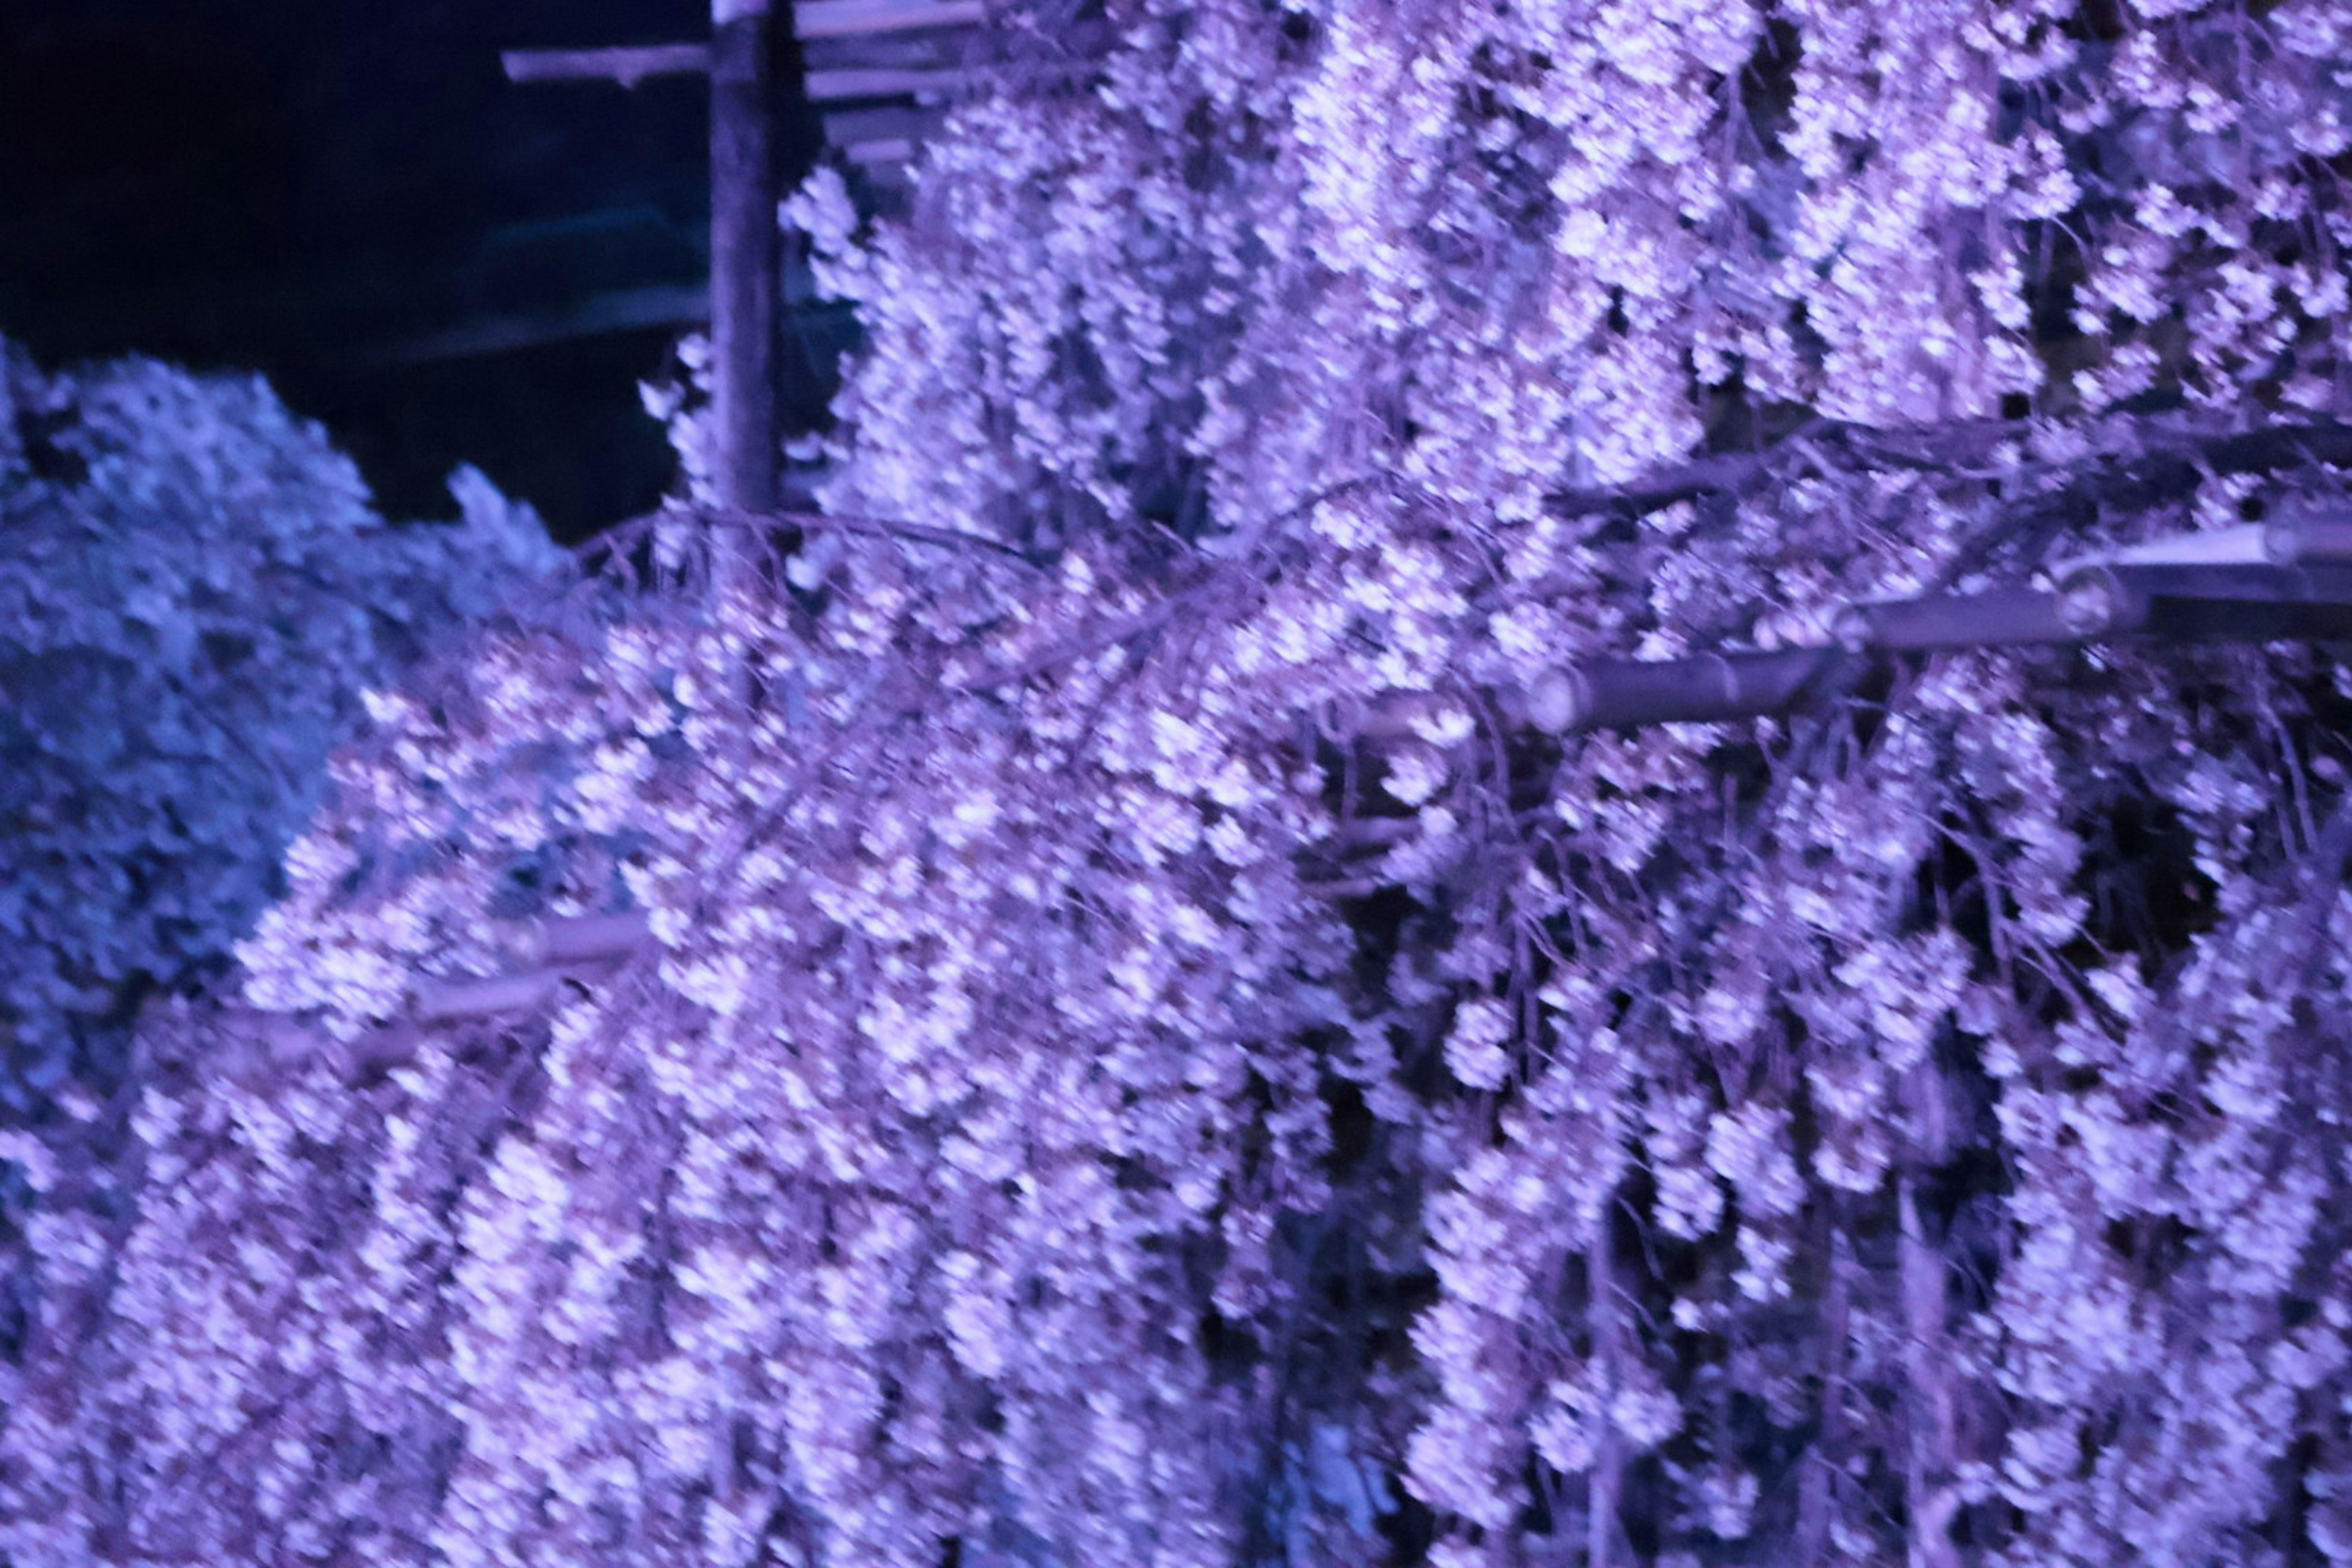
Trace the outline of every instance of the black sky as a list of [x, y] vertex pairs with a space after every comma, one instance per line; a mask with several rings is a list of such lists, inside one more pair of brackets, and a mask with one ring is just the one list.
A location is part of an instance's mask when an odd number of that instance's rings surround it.
[[[0, 328], [49, 364], [139, 351], [206, 368], [263, 369], [299, 411], [324, 419], [396, 516], [446, 513], [440, 476], [464, 459], [539, 505], [559, 534], [572, 538], [651, 505], [669, 476], [667, 447], [638, 407], [634, 383], [661, 368], [674, 330], [657, 327], [492, 355], [402, 363], [417, 342], [624, 289], [697, 283], [704, 268], [706, 93], [693, 79], [652, 79], [630, 92], [598, 84], [509, 85], [498, 64], [501, 48], [677, 41], [706, 34], [703, 0], [7, 0], [0, 5]], [[806, 144], [785, 149], [787, 177], [814, 152]]]

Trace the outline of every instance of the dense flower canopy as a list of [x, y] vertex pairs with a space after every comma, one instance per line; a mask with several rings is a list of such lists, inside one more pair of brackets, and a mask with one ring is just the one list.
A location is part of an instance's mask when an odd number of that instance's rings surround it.
[[[1734, 647], [1860, 599], [2033, 573], [2055, 558], [2338, 500], [2347, 379], [2344, 6], [1453, 5], [1115, 5], [1118, 43], [1088, 87], [1018, 86], [957, 110], [903, 220], [870, 226], [826, 175], [788, 209], [869, 334], [841, 404], [825, 509], [790, 563], [681, 510], [373, 705], [244, 960], [243, 1009], [159, 1013], [137, 1105], [89, 1109], [91, 1136], [13, 1142], [46, 1289], [0, 1439], [0, 1550], [16, 1562], [727, 1563], [2261, 1563], [2352, 1560], [2347, 1028], [2345, 687], [2319, 649], [2063, 647], [1899, 662], [1792, 719], [1555, 737], [1528, 723], [1528, 690], [1560, 660]], [[566, 932], [644, 930], [586, 958]]]
[[452, 479], [460, 524], [390, 527], [373, 510], [356, 468], [256, 378], [199, 377], [142, 359], [46, 374], [0, 341], [0, 933], [11, 958], [0, 984], [0, 1103], [20, 1112], [67, 1080], [121, 1057], [109, 1028], [149, 989], [177, 989], [216, 972], [273, 892], [280, 853], [314, 807], [326, 753], [352, 734], [362, 685], [388, 681], [446, 629], [470, 620], [558, 557], [538, 521], [468, 467]]

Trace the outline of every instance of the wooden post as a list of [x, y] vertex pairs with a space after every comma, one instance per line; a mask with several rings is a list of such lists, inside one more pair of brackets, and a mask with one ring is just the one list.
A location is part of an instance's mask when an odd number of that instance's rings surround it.
[[[781, 258], [777, 232], [770, 78], [784, 0], [711, 0], [712, 32], [707, 44], [508, 50], [500, 57], [509, 79], [518, 82], [602, 81], [629, 89], [654, 76], [705, 74], [711, 87], [709, 316], [713, 351], [712, 463], [721, 510], [749, 516], [772, 511], [779, 499], [778, 343]], [[814, 42], [824, 57], [803, 73], [803, 93], [811, 103], [903, 99], [945, 102], [968, 79], [950, 63], [961, 57], [958, 34], [986, 24], [985, 0], [799, 0], [790, 15], [798, 37]], [[593, 315], [575, 322], [500, 321], [392, 350], [393, 360], [436, 358], [598, 330]], [[887, 185], [940, 116], [907, 113], [886, 133], [850, 134], [836, 142], [869, 177]], [[626, 311], [645, 309], [646, 300], [616, 300]], [[687, 320], [671, 300], [666, 319]]]
[[778, 257], [776, 186], [771, 150], [769, 85], [771, 0], [712, 0], [710, 132], [711, 294], [714, 386], [714, 475], [721, 507], [751, 513], [772, 508], [778, 461], [773, 378]]

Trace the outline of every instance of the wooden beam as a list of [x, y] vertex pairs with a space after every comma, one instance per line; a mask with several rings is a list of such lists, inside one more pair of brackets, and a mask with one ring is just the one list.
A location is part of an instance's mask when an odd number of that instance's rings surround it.
[[710, 156], [714, 479], [722, 507], [759, 512], [773, 504], [779, 454], [774, 413], [775, 319], [779, 297], [777, 193], [771, 142], [770, 54], [772, 44], [770, 0], [712, 0]]
[[538, 1008], [551, 997], [563, 974], [557, 969], [549, 968], [479, 980], [458, 982], [430, 982], [417, 988], [414, 1015], [419, 1022], [440, 1022], [457, 1018], [484, 1016]]
[[989, 29], [929, 29], [905, 33], [805, 39], [799, 46], [803, 67], [810, 74], [839, 69], [940, 69], [977, 68], [1009, 71], [1025, 81], [1044, 82], [1097, 70], [1120, 40], [1117, 28], [1100, 22], [1079, 22], [1055, 29], [1049, 44]]
[[901, 140], [918, 143], [939, 128], [943, 117], [937, 112], [899, 104], [868, 109], [842, 110], [823, 115], [824, 140], [831, 146], [848, 148], [873, 142]]
[[812, 70], [804, 78], [804, 96], [812, 104], [868, 99], [911, 98], [925, 103], [943, 102], [969, 80], [968, 72], [941, 69], [871, 69]]
[[2271, 558], [2268, 548], [2271, 528], [2259, 524], [2248, 524], [2217, 531], [2166, 538], [2121, 550], [2111, 558], [2117, 563], [2183, 565], [2267, 563]]
[[1555, 733], [1675, 722], [1711, 722], [1783, 712], [1835, 686], [1841, 677], [1860, 668], [1868, 658], [1834, 647], [1704, 655], [1664, 661], [1594, 660], [1548, 671], [1530, 685], [1524, 706], [1531, 724]]
[[912, 161], [917, 148], [911, 141], [901, 139], [855, 142], [845, 149], [845, 156], [851, 163], [860, 165], [902, 165]]
[[2137, 636], [2181, 642], [2338, 641], [2352, 638], [2352, 565], [2327, 563], [2286, 566], [2235, 563], [2146, 564], [2120, 562], [2077, 567], [2060, 584], [2064, 614], [2082, 638]]
[[[2247, 524], [2221, 530], [2169, 537], [2089, 555], [2066, 557], [2052, 562], [2048, 569], [2052, 578], [2062, 581], [2078, 569], [2107, 564], [2260, 564], [2273, 560], [2271, 536], [2276, 525]], [[2292, 550], [2293, 542], [2287, 533], [2281, 533], [2280, 545]]]
[[594, 974], [598, 964], [633, 955], [650, 940], [650, 924], [643, 911], [592, 916], [550, 918], [542, 922], [540, 935], [541, 964], [512, 973], [472, 979], [426, 982], [417, 988], [413, 1016], [426, 1023], [531, 1010], [547, 1003], [562, 979]]
[[2099, 555], [2073, 558], [2052, 564], [2051, 575], [2062, 580], [2075, 570], [2099, 565], [2135, 566], [2275, 566], [2352, 563], [2352, 515], [2341, 504], [2327, 506], [2305, 498], [2292, 498], [2282, 505], [2283, 516], [2274, 521], [2158, 539]]
[[2081, 635], [2067, 619], [2061, 594], [2008, 589], [1973, 595], [1937, 595], [1911, 600], [1860, 603], [1846, 606], [1832, 622], [1833, 637], [1848, 648], [1892, 651], [1927, 651], [1983, 646], [2010, 646], [2071, 642]]
[[[1548, 671], [1529, 686], [1521, 704], [1529, 722], [1553, 733], [1669, 722], [1716, 721], [1787, 711], [1837, 689], [1847, 676], [1885, 654], [2130, 638], [2143, 642], [2352, 641], [2352, 563], [2277, 565], [2237, 561], [2241, 540], [2210, 552], [2221, 559], [2186, 563], [2120, 559], [2072, 568], [2054, 594], [2014, 589], [1851, 605], [1836, 618], [1834, 646], [1716, 654], [1661, 661], [1596, 660]], [[2297, 536], [2297, 549], [2352, 551], [2352, 537], [2306, 531]]]
[[542, 922], [541, 941], [541, 957], [548, 963], [574, 963], [626, 956], [640, 948], [650, 937], [649, 919], [641, 910], [614, 914], [550, 918]]
[[883, 34], [925, 28], [974, 26], [985, 20], [985, 5], [979, 0], [800, 0], [793, 7], [795, 36], [803, 40]]
[[2305, 515], [2295, 520], [2268, 525], [2264, 531], [2264, 554], [2269, 561], [2281, 565], [2320, 563], [2352, 563], [2352, 519], [2342, 515], [2324, 517]]
[[508, 80], [520, 83], [566, 80], [610, 80], [628, 89], [651, 76], [707, 73], [710, 51], [705, 44], [688, 43], [644, 47], [577, 49], [530, 49], [503, 51], [500, 58]]

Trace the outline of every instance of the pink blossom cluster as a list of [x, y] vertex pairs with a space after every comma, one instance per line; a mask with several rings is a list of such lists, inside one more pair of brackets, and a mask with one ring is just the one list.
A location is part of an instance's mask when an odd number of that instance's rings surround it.
[[[23, 1365], [0, 1369], [0, 1554], [28, 1562], [1207, 1563], [2125, 1564], [2352, 1561], [2347, 1027], [2330, 1003], [2352, 979], [2343, 681], [2314, 650], [2072, 648], [1937, 656], [1796, 719], [1552, 737], [1528, 723], [1530, 687], [1561, 661], [1738, 647], [1860, 597], [1922, 592], [2072, 553], [2232, 521], [2289, 489], [2341, 497], [2341, 472], [2254, 434], [2343, 409], [2342, 6], [1695, 5], [1266, 6], [1121, 5], [1093, 85], [960, 106], [902, 223], [870, 231], [829, 177], [789, 209], [871, 334], [839, 407], [829, 552], [788, 569], [682, 510], [611, 549], [651, 585], [590, 577], [373, 705], [244, 962], [242, 1011], [158, 1015], [138, 1102], [90, 1117], [110, 1133], [0, 1145], [26, 1171], [45, 1292]], [[542, 965], [546, 921], [632, 910], [649, 945], [495, 1016], [436, 1017], [427, 994]]]

